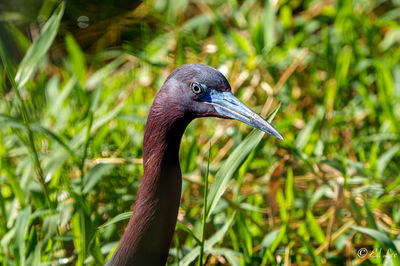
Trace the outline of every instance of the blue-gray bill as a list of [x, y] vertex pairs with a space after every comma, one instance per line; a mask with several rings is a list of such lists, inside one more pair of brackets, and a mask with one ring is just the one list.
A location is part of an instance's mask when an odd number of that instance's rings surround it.
[[277, 138], [282, 140], [284, 139], [280, 133], [270, 124], [260, 116], [235, 97], [230, 91], [222, 91], [210, 90], [208, 97], [204, 97], [204, 102], [213, 105], [216, 111], [220, 114], [227, 117], [241, 121], [247, 124], [273, 136]]

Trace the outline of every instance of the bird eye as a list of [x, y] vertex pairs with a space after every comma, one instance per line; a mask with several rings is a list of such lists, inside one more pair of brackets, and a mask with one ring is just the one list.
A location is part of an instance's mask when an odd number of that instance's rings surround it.
[[201, 86], [195, 83], [192, 83], [191, 88], [193, 93], [197, 94], [201, 94], [202, 92], [202, 88], [200, 87]]

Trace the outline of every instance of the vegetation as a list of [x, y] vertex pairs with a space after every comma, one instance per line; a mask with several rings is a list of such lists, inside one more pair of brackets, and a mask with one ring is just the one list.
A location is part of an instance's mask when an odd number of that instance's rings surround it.
[[[168, 265], [197, 265], [198, 261], [208, 265], [264, 265], [268, 264], [335, 265], [400, 265], [400, 231], [400, 2], [367, 0], [339, 1], [328, 0], [300, 1], [185, 1], [153, 0], [123, 4], [118, 1], [112, 6], [106, 1], [62, 2], [45, 0], [29, 5], [20, 0], [0, 5], [0, 208], [0, 264], [5, 265], [101, 265], [110, 257], [124, 231], [141, 179], [142, 138], [147, 114], [156, 93], [169, 73], [179, 65], [192, 62], [203, 63], [219, 69], [225, 74], [238, 98], [264, 116], [273, 112], [273, 123], [286, 140], [280, 141], [238, 122], [208, 118], [195, 121], [187, 129], [182, 142], [180, 156], [184, 178], [178, 222], [168, 261]], [[203, 191], [206, 176], [209, 182], [208, 193]]]

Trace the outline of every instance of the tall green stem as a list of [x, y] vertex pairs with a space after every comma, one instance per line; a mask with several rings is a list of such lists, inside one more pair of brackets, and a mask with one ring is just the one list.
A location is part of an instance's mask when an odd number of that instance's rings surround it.
[[208, 188], [208, 184], [209, 166], [210, 162], [211, 144], [209, 150], [207, 168], [204, 182], [203, 199], [203, 205], [202, 222], [201, 241], [199, 258], [198, 263], [199, 266], [203, 265], [203, 261], [204, 247], [205, 235], [205, 231], [207, 212], [207, 204]]
[[2, 60], [3, 64], [8, 76], [14, 92], [17, 97], [18, 101], [18, 108], [21, 114], [23, 120], [23, 124], [26, 130], [27, 134], [29, 147], [33, 158], [33, 162], [35, 166], [35, 171], [43, 190], [46, 202], [51, 212], [54, 213], [54, 208], [49, 196], [49, 191], [45, 181], [44, 174], [40, 162], [39, 158], [34, 142], [34, 135], [29, 123], [28, 113], [23, 100], [19, 92], [19, 90], [14, 78], [14, 76], [11, 70], [10, 62], [6, 59], [5, 54], [5, 50], [2, 42], [0, 42], [0, 56]]
[[88, 147], [90, 140], [90, 133], [93, 121], [93, 112], [94, 111], [90, 110], [88, 120], [89, 118], [86, 134], [84, 147], [83, 154], [80, 164], [81, 180], [81, 194], [83, 197], [84, 183], [84, 165], [87, 154]]

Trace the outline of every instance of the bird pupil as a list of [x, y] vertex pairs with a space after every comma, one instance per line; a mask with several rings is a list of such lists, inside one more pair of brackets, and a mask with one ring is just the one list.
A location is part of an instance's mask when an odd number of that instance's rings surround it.
[[201, 88], [196, 84], [194, 84], [192, 88], [193, 88], [193, 92], [197, 94], [201, 92]]

